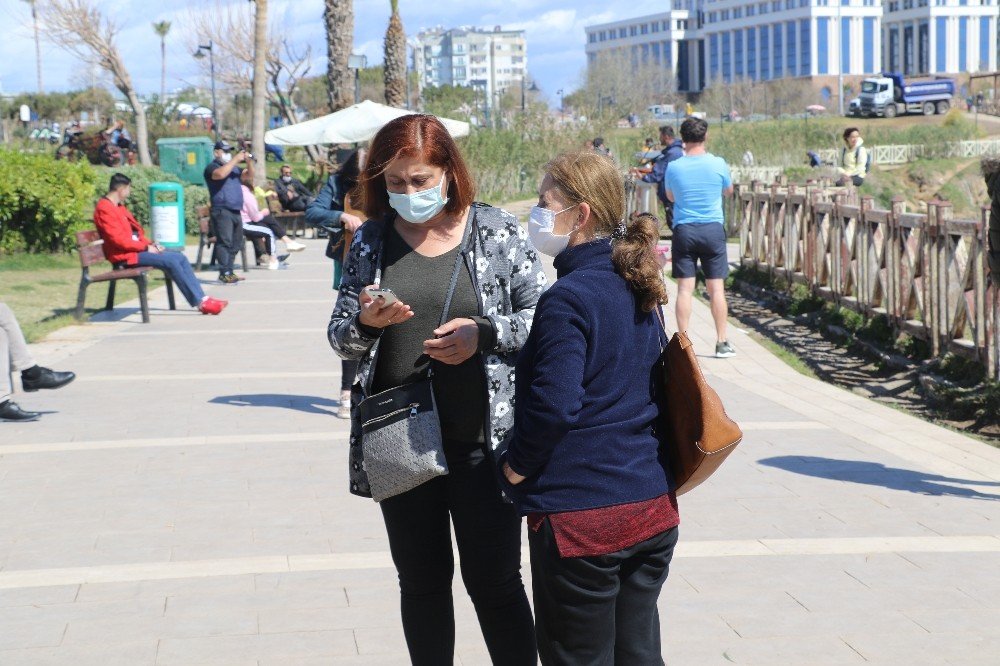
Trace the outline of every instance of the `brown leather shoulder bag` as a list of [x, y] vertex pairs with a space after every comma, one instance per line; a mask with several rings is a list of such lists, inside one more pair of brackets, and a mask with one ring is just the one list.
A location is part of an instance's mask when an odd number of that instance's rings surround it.
[[712, 475], [742, 440], [742, 432], [738, 425], [727, 415], [719, 395], [709, 385], [702, 372], [691, 341], [684, 332], [676, 332], [664, 348], [659, 359], [661, 384], [661, 406], [660, 415], [665, 437], [661, 440], [674, 477], [676, 494], [680, 495], [693, 489]]

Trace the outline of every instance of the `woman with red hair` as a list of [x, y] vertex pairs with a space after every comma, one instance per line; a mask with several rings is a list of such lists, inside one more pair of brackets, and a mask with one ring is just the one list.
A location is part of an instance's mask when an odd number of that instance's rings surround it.
[[[358, 406], [363, 398], [422, 380], [433, 367], [433, 392], [440, 421], [447, 473], [380, 501], [393, 559], [399, 575], [403, 628], [412, 662], [417, 665], [451, 665], [454, 659], [453, 555], [450, 527], [455, 531], [463, 580], [473, 602], [492, 662], [512, 666], [536, 664], [537, 658], [532, 617], [520, 574], [521, 523], [515, 507], [503, 500], [494, 470], [499, 454], [507, 447], [513, 427], [514, 364], [527, 337], [545, 278], [539, 258], [524, 229], [510, 213], [474, 201], [475, 186], [456, 144], [434, 116], [415, 114], [392, 120], [374, 137], [359, 185], [366, 221], [353, 238], [328, 332], [331, 345], [342, 358], [360, 360], [352, 395], [352, 423], [350, 441], [350, 491], [357, 495], [372, 496], [362, 449]], [[388, 297], [371, 298], [370, 289], [392, 290]]]

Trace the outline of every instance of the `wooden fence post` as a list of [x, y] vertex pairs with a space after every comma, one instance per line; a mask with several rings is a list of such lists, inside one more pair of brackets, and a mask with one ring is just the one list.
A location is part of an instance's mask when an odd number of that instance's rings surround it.
[[902, 268], [903, 264], [901, 244], [903, 239], [899, 218], [906, 212], [904, 197], [897, 195], [892, 198], [889, 220], [889, 229], [890, 239], [889, 248], [890, 256], [886, 258], [887, 268], [887, 311], [897, 336], [902, 328], [903, 316], [902, 294], [903, 284]]
[[924, 313], [927, 319], [927, 329], [933, 357], [940, 357], [939, 310], [939, 273], [940, 269], [937, 216], [938, 212], [938, 200], [928, 202], [927, 215], [923, 239], [923, 246], [925, 250], [925, 279], [923, 288], [924, 296]]
[[866, 213], [871, 209], [874, 198], [870, 195], [865, 195], [860, 198], [859, 205], [859, 217], [856, 224], [857, 234], [855, 241], [855, 252], [858, 259], [858, 275], [857, 296], [859, 308], [865, 316], [872, 316], [873, 284], [870, 273], [871, 265], [874, 258], [870, 255], [875, 251], [874, 237], [869, 226]]

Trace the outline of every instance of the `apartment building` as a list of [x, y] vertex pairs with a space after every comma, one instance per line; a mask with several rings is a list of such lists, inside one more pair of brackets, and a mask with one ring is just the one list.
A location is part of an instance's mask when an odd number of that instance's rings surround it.
[[498, 26], [490, 30], [468, 27], [450, 29], [438, 28], [421, 31], [415, 38], [414, 65], [420, 76], [421, 86], [432, 87], [447, 85], [472, 87], [483, 92], [492, 106], [496, 97], [508, 89], [520, 86], [527, 73], [527, 44], [523, 30], [504, 30]]
[[586, 27], [588, 62], [610, 51], [630, 53], [633, 63], [654, 63], [674, 70], [679, 91], [698, 92], [713, 80], [729, 81], [742, 78], [764, 81], [788, 77], [810, 77], [817, 86], [835, 86], [839, 74], [857, 78], [886, 70], [901, 71], [907, 76], [952, 75], [997, 69], [997, 42], [998, 0], [773, 0], [749, 2], [742, 0], [674, 0], [662, 13]]

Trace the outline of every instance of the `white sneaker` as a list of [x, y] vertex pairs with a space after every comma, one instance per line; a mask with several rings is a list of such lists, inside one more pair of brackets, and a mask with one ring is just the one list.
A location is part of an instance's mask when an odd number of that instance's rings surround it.
[[293, 240], [291, 240], [285, 243], [286, 249], [290, 252], [297, 252], [306, 249], [306, 245]]
[[269, 270], [277, 270], [281, 267], [281, 263], [275, 258], [268, 263], [267, 268]]

